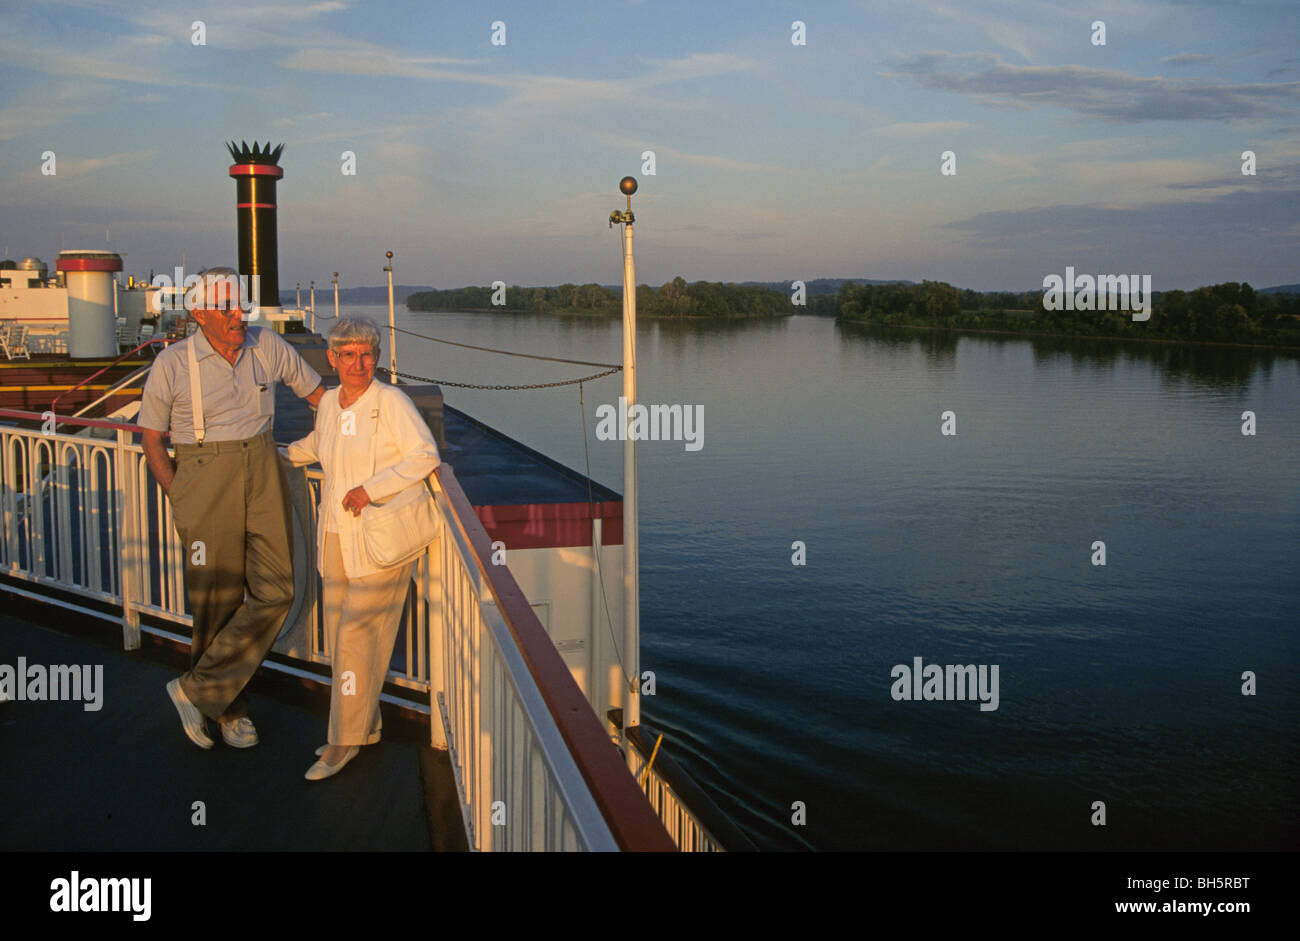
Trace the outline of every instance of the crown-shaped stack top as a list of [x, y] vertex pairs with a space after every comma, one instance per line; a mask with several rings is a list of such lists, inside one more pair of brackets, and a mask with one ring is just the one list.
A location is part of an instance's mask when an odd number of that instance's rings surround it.
[[226, 145], [233, 160], [237, 163], [248, 164], [263, 164], [276, 165], [284, 145], [280, 144], [272, 150], [269, 140], [263, 149], [256, 141], [250, 150], [246, 141], [241, 141], [238, 149], [232, 141]]

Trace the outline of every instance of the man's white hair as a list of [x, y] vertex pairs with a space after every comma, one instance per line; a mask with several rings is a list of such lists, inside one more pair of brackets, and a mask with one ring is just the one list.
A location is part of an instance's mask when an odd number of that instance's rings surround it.
[[226, 298], [241, 299], [240, 286], [240, 275], [235, 269], [228, 267], [213, 267], [200, 272], [198, 281], [185, 294], [185, 309], [192, 311], [197, 310], [230, 309], [228, 304], [223, 308], [217, 303], [216, 285], [223, 282], [229, 285], [229, 292]]

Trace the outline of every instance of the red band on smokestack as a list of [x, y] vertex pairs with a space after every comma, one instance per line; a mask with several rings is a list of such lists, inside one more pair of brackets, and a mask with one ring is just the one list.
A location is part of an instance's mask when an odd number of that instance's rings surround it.
[[237, 164], [231, 165], [228, 172], [231, 177], [261, 175], [272, 176], [278, 179], [283, 177], [283, 169], [278, 166], [266, 164]]
[[76, 258], [60, 259], [56, 264], [56, 271], [83, 271], [116, 272], [123, 270], [123, 264], [120, 258]]

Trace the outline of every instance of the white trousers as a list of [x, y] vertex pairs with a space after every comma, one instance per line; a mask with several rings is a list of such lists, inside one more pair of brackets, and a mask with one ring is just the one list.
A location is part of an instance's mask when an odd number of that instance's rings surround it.
[[346, 746], [371, 744], [379, 740], [381, 727], [379, 698], [389, 666], [414, 565], [412, 561], [373, 575], [349, 579], [345, 574], [337, 533], [326, 533], [323, 582], [324, 625], [332, 656], [332, 683], [328, 739], [330, 745]]

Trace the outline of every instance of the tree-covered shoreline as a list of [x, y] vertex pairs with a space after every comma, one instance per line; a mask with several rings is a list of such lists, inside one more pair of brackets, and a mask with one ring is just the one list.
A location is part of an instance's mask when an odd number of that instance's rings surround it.
[[[1046, 310], [1042, 292], [979, 292], [938, 281], [910, 282], [844, 281], [833, 291], [811, 282], [804, 306], [793, 304], [793, 291], [780, 290], [777, 283], [688, 282], [679, 277], [656, 288], [645, 284], [637, 286], [637, 317], [683, 320], [755, 319], [807, 314], [834, 317], [844, 322], [1010, 334], [1236, 344], [1275, 347], [1300, 347], [1300, 294], [1255, 291], [1248, 283], [1227, 282], [1186, 290], [1156, 292], [1150, 298], [1150, 318], [1135, 322], [1129, 310]], [[582, 285], [568, 283], [555, 287], [507, 287], [502, 305], [492, 303], [502, 295], [487, 285], [417, 292], [407, 297], [407, 308], [414, 311], [461, 311], [605, 317], [622, 316], [621, 290], [591, 283]]]
[[[568, 283], [555, 287], [507, 287], [504, 292], [504, 304], [493, 304], [494, 288], [477, 286], [414, 293], [407, 298], [407, 308], [414, 311], [444, 310], [605, 316], [616, 317], [622, 315], [622, 292], [592, 283], [581, 285]], [[801, 310], [792, 306], [788, 295], [766, 287], [702, 281], [688, 283], [679, 276], [657, 288], [644, 284], [637, 286], [637, 317], [680, 319], [746, 319], [788, 316]]]
[[1045, 310], [1042, 292], [978, 292], [960, 289], [943, 282], [926, 281], [921, 284], [844, 284], [835, 296], [816, 298], [825, 314], [829, 305], [841, 321], [891, 325], [1037, 335], [1300, 347], [1300, 295], [1256, 292], [1249, 284], [1233, 282], [1204, 286], [1189, 292], [1180, 290], [1157, 293], [1152, 297], [1149, 320], [1134, 321], [1129, 310]]

